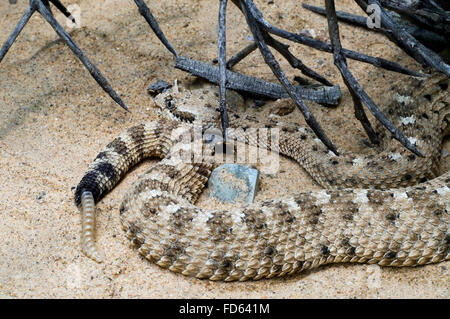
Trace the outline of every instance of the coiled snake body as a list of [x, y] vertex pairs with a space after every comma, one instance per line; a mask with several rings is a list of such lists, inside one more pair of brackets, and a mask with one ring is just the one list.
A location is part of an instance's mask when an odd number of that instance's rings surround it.
[[[82, 248], [85, 253], [96, 261], [101, 261], [94, 244], [94, 203], [115, 186], [131, 167], [146, 157], [158, 157], [162, 160], [139, 178], [125, 195], [120, 208], [121, 221], [127, 236], [143, 256], [162, 267], [190, 276], [226, 281], [268, 278], [290, 274], [326, 264], [343, 262], [374, 263], [384, 266], [415, 266], [448, 260], [450, 249], [449, 215], [450, 203], [450, 171], [438, 177], [442, 139], [449, 129], [450, 102], [448, 92], [448, 79], [436, 75], [411, 88], [414, 97], [393, 103], [391, 110], [401, 128], [426, 156], [420, 159], [404, 149], [393, 139], [386, 138], [384, 151], [378, 154], [364, 157], [349, 153], [336, 156], [324, 148], [309, 129], [294, 124], [280, 127], [279, 145], [274, 146], [237, 134], [236, 139], [274, 149], [298, 162], [325, 189], [300, 192], [290, 196], [257, 202], [248, 206], [226, 210], [208, 210], [199, 208], [194, 205], [202, 191], [214, 166], [210, 161], [181, 161], [177, 155], [186, 148], [186, 143], [179, 143], [195, 126], [195, 117], [179, 109], [177, 105], [182, 102], [175, 93], [166, 95], [162, 102], [168, 116], [152, 122], [134, 126], [112, 141], [95, 159], [76, 189], [75, 202], [83, 214]], [[230, 117], [233, 126], [242, 127], [257, 125], [244, 115], [231, 112]], [[200, 143], [205, 155], [213, 151], [208, 143]], [[176, 118], [189, 119], [189, 124]]]

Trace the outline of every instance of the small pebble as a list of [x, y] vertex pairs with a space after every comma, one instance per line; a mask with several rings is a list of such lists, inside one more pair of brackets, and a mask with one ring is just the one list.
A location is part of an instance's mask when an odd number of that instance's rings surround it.
[[42, 199], [46, 194], [46, 193], [47, 192], [43, 191], [41, 192], [37, 195], [36, 195], [35, 199], [38, 200]]

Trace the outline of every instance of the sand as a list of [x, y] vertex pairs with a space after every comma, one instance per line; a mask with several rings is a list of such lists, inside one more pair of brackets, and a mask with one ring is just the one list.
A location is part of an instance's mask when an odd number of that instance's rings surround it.
[[[242, 283], [218, 283], [189, 278], [163, 269], [143, 259], [130, 246], [121, 228], [118, 211], [122, 195], [139, 174], [155, 162], [147, 161], [132, 171], [98, 206], [98, 245], [106, 260], [99, 265], [80, 253], [80, 215], [73, 203], [74, 189], [91, 161], [104, 145], [129, 126], [155, 118], [154, 104], [146, 91], [147, 86], [160, 78], [172, 83], [176, 79], [185, 84], [193, 83], [194, 78], [173, 68], [174, 60], [152, 33], [132, 1], [120, 0], [111, 1], [65, 0], [66, 4], [78, 5], [81, 16], [81, 27], [70, 30], [72, 37], [102, 72], [121, 96], [132, 112], [124, 112], [104, 93], [81, 64], [39, 15], [34, 16], [0, 65], [0, 212], [0, 297], [27, 298], [231, 298], [449, 298], [449, 262], [412, 269], [381, 268], [375, 265], [333, 265], [285, 278]], [[216, 35], [217, 1], [168, 1], [151, 1], [151, 8], [169, 39], [181, 54], [207, 62], [213, 61], [216, 54]], [[367, 152], [366, 140], [360, 126], [354, 119], [351, 98], [332, 62], [332, 56], [298, 45], [292, 45], [292, 52], [302, 58], [304, 62], [343, 87], [343, 98], [339, 108], [327, 109], [313, 103], [307, 103], [338, 147]], [[308, 30], [320, 39], [327, 40], [326, 20], [297, 7], [298, 1], [256, 1], [269, 21], [295, 32]], [[388, 58], [416, 70], [420, 67], [383, 36], [343, 25], [342, 38], [344, 46], [369, 54]], [[397, 89], [408, 82], [408, 77], [352, 61], [348, 65], [378, 105], [386, 104]], [[274, 197], [297, 190], [317, 187], [308, 175], [290, 160], [282, 159], [279, 174], [262, 176], [260, 196]], [[228, 53], [232, 54], [249, 43], [249, 32], [240, 13], [231, 4], [228, 13]], [[0, 44], [4, 41], [25, 11], [28, 1], [20, 1], [14, 6], [3, 0], [0, 5]], [[236, 70], [268, 80], [276, 80], [257, 52], [253, 54], [236, 66]], [[359, 9], [349, 0], [341, 0], [337, 7], [358, 13]], [[282, 65], [291, 80], [296, 73], [282, 60]], [[263, 109], [269, 109], [291, 101], [269, 102]], [[296, 111], [289, 115], [302, 121], [300, 114]], [[449, 168], [449, 155], [444, 162], [444, 170]], [[57, 19], [65, 25], [65, 19], [58, 12]], [[312, 4], [321, 5], [321, 0], [308, 0]]]

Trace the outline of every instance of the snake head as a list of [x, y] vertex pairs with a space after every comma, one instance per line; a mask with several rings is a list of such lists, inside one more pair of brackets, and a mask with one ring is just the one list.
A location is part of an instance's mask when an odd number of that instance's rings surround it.
[[[185, 88], [180, 86], [175, 82], [173, 87], [157, 95], [154, 99], [155, 104], [161, 115], [166, 116], [172, 119], [190, 123], [197, 124], [208, 127], [220, 127], [219, 98], [219, 91], [218, 87], [211, 84], [203, 84], [200, 86]], [[227, 90], [227, 108], [229, 112], [232, 112], [240, 106], [244, 105], [244, 99], [236, 92]]]

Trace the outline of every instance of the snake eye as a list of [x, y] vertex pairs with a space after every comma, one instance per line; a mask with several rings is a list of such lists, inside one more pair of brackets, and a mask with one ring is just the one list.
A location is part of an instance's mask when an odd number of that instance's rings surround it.
[[169, 97], [167, 97], [165, 101], [165, 105], [167, 109], [172, 110], [174, 108], [175, 104], [173, 99], [170, 95]]

